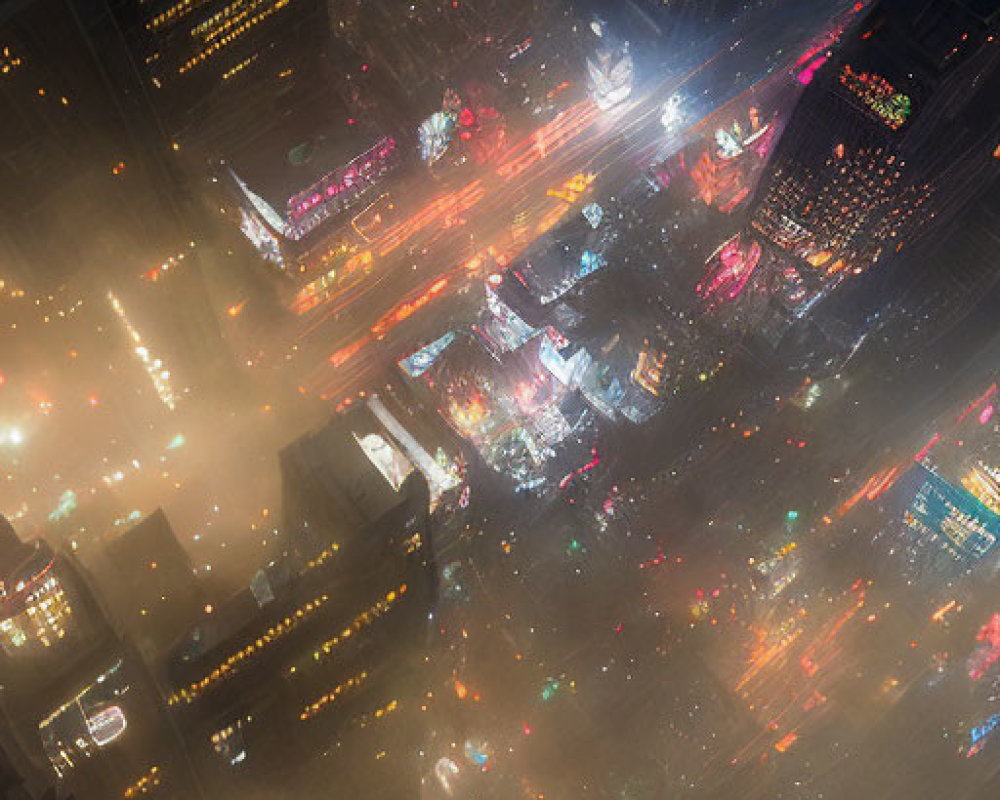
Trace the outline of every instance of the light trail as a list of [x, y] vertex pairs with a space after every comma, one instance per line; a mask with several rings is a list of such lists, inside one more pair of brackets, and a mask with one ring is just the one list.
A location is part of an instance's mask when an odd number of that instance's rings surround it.
[[895, 482], [899, 475], [899, 469], [896, 465], [888, 469], [873, 474], [857, 492], [840, 505], [837, 516], [843, 516], [859, 502], [863, 499], [872, 502], [886, 492]]
[[445, 275], [437, 279], [411, 299], [404, 301], [391, 309], [378, 320], [371, 328], [372, 335], [378, 339], [383, 338], [387, 332], [401, 322], [407, 319], [442, 293], [449, 283], [450, 275]]
[[[675, 91], [711, 64], [724, 52], [725, 47], [686, 74], [622, 109], [614, 118], [602, 115], [590, 99], [583, 100], [564, 110], [554, 119], [525, 136], [506, 150], [494, 174], [505, 183], [528, 173], [520, 188], [536, 192], [540, 187], [530, 185], [542, 174], [536, 166], [546, 159], [557, 165], [556, 153], [589, 130], [599, 130], [601, 137], [613, 137], [610, 143], [598, 143], [597, 153], [601, 153], [622, 139], [622, 131], [638, 127], [653, 119], [658, 120], [659, 98], [663, 90]], [[390, 255], [414, 236], [432, 227], [447, 231], [461, 215], [489, 197], [477, 219], [477, 224], [504, 207], [499, 194], [500, 184], [495, 180], [484, 185], [484, 180], [475, 180], [460, 189], [433, 200], [408, 218], [393, 225], [370, 246], [368, 271], [383, 257]], [[459, 286], [454, 277], [463, 269], [457, 266], [440, 274], [417, 293], [386, 311], [365, 333], [327, 358], [317, 371], [330, 363], [341, 368], [369, 344], [385, 337], [395, 326], [411, 317], [434, 300], [447, 295], [446, 288]], [[515, 226], [510, 226], [493, 240], [493, 245], [486, 249], [502, 269], [535, 239], [551, 230], [567, 217], [573, 207], [567, 202], [559, 202], [557, 206], [535, 204], [532, 214], [536, 219], [519, 220], [517, 228], [521, 235], [515, 235]], [[341, 297], [336, 307], [324, 308], [324, 313], [298, 332], [299, 339], [317, 332], [323, 324], [378, 286], [389, 274], [383, 269], [375, 280], [361, 286], [354, 284], [334, 292], [309, 310]], [[467, 262], [467, 275], [477, 270], [486, 260], [481, 251]], [[326, 397], [333, 384], [345, 385], [340, 378], [323, 380], [314, 381], [323, 386], [321, 397]], [[742, 101], [757, 89], [756, 85], [722, 107]], [[581, 154], [583, 164], [593, 164], [594, 152], [588, 156]], [[563, 163], [576, 152], [563, 151]], [[721, 110], [717, 109], [703, 118], [703, 123]], [[600, 120], [615, 122], [595, 127]], [[503, 187], [504, 195], [509, 194], [511, 187]], [[509, 239], [509, 246], [501, 246], [501, 242]], [[569, 173], [579, 173], [579, 166]]]
[[377, 254], [383, 258], [415, 234], [442, 218], [457, 217], [482, 200], [486, 193], [479, 179], [457, 191], [435, 200], [407, 219], [393, 226], [380, 241]]
[[580, 102], [561, 113], [558, 117], [540, 128], [507, 150], [504, 161], [495, 170], [498, 176], [508, 181], [524, 172], [538, 162], [546, 158], [585, 131], [594, 123], [598, 116], [598, 108], [589, 99]]
[[368, 336], [364, 336], [349, 345], [338, 350], [329, 356], [328, 360], [331, 365], [335, 367], [340, 367], [356, 354], [365, 345], [372, 339]]

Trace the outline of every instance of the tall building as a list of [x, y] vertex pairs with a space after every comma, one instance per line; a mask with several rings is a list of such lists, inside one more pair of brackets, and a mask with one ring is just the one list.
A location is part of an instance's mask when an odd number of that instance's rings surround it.
[[[73, 285], [74, 299], [82, 294], [93, 305], [104, 304], [109, 287], [127, 293], [150, 268], [184, 251], [186, 267], [163, 282], [149, 312], [184, 359], [191, 378], [216, 374], [225, 360], [212, 303], [201, 267], [201, 259], [211, 251], [212, 220], [198, 211], [191, 187], [179, 169], [179, 158], [150, 101], [150, 95], [109, 0], [28, 0], [0, 5], [0, 163], [0, 178], [13, 189], [0, 198], [0, 255], [4, 256], [1, 276], [9, 285], [43, 297], [66, 285]], [[189, 254], [191, 241], [203, 247]]]
[[995, 44], [1000, 4], [990, 1], [972, 4], [943, 0], [881, 0], [844, 40], [841, 48], [815, 73], [786, 127], [753, 204], [750, 228], [773, 255], [783, 279], [775, 303], [793, 317], [802, 317], [837, 286], [908, 249], [952, 218], [967, 200], [985, 191], [1000, 166], [993, 153], [1000, 138], [1000, 119], [986, 110], [1000, 91], [1000, 54]]
[[0, 666], [4, 675], [3, 709], [18, 744], [36, 767], [61, 781], [80, 800], [102, 800], [137, 792], [144, 786], [159, 788], [164, 797], [191, 797], [194, 789], [178, 743], [166, 725], [157, 690], [138, 655], [115, 635], [86, 577], [71, 557], [53, 551], [41, 540], [23, 544], [6, 521], [0, 517]]
[[905, 259], [900, 269], [913, 274], [913, 280], [905, 289], [897, 304], [899, 315], [899, 337], [907, 341], [910, 352], [916, 352], [939, 340], [947, 348], [946, 336], [956, 340], [963, 351], [970, 352], [984, 334], [992, 334], [990, 326], [983, 321], [993, 318], [1000, 306], [1000, 272], [996, 260], [996, 249], [1000, 241], [1000, 175], [994, 170], [992, 183], [981, 196], [971, 198], [954, 220], [914, 255]]
[[199, 159], [235, 154], [285, 122], [290, 112], [327, 119], [330, 104], [326, 45], [329, 40], [326, 3], [318, 0], [160, 0], [142, 4], [116, 3], [115, 14], [135, 58], [152, 103], [167, 133], [179, 147], [195, 150]]
[[[208, 791], [250, 787], [265, 794], [281, 792], [304, 796], [320, 793], [332, 773], [345, 782], [361, 779], [362, 785], [341, 786], [351, 796], [408, 796], [418, 784], [415, 754], [418, 740], [423, 633], [436, 589], [436, 570], [430, 550], [428, 488], [421, 474], [412, 468], [401, 448], [395, 451], [375, 428], [375, 416], [351, 414], [288, 446], [281, 456], [289, 553], [280, 564], [258, 574], [248, 589], [213, 607], [180, 641], [169, 657], [167, 701], [176, 725], [191, 744], [192, 757]], [[394, 765], [377, 764], [387, 736], [400, 747]], [[372, 793], [376, 775], [394, 788], [389, 794]], [[365, 730], [377, 720], [381, 733], [373, 740]], [[372, 766], [360, 771], [352, 757]]]
[[279, 453], [283, 499], [282, 520], [290, 551], [307, 560], [334, 542], [344, 545], [357, 543], [362, 549], [380, 548], [387, 537], [398, 541], [426, 529], [429, 500], [452, 485], [442, 468], [405, 429], [377, 397], [374, 407], [357, 407], [314, 432], [294, 442]]
[[6, 720], [0, 717], [0, 796], [6, 800], [29, 800], [38, 793], [35, 789], [42, 783], [40, 779], [31, 780], [36, 776], [24, 773], [31, 772], [31, 768], [24, 756], [23, 752], [11, 733]]
[[195, 575], [190, 558], [179, 543], [163, 511], [158, 509], [128, 530], [106, 543], [91, 570], [111, 615], [124, 635], [128, 636], [150, 665], [157, 666], [160, 660], [203, 611], [206, 601], [204, 588]]
[[348, 0], [331, 11], [331, 28], [334, 34], [354, 52], [390, 77], [398, 91], [411, 100], [436, 101], [454, 69], [465, 62], [474, 53], [481, 58], [491, 50], [505, 53], [514, 38], [523, 39], [526, 27], [544, 4], [535, 0], [471, 0], [460, 2], [445, 0], [387, 0], [380, 2], [365, 0]]

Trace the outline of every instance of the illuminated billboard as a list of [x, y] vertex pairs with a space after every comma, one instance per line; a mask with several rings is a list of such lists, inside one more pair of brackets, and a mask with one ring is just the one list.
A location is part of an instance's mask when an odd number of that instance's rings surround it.
[[437, 359], [440, 355], [455, 339], [454, 331], [448, 331], [442, 336], [398, 362], [399, 366], [411, 377], [416, 378], [422, 375]]
[[122, 703], [130, 688], [124, 675], [123, 664], [121, 660], [98, 676], [79, 693], [39, 722], [38, 727], [44, 750], [54, 771], [60, 778], [74, 768], [79, 760], [93, 756], [97, 751], [110, 745], [124, 735], [127, 727], [126, 713]]
[[936, 473], [921, 465], [916, 465], [913, 469], [920, 471], [923, 481], [904, 516], [905, 523], [912, 529], [935, 536], [953, 556], [981, 557], [994, 547], [1000, 534], [1000, 517], [967, 491], [957, 488]]
[[327, 174], [308, 188], [290, 198], [287, 203], [284, 235], [293, 240], [300, 240], [328, 218], [336, 214], [352, 202], [377, 179], [386, 173], [394, 164], [397, 147], [396, 141], [391, 137], [383, 137], [370, 148], [340, 168]]
[[855, 102], [859, 103], [878, 120], [892, 130], [897, 130], [905, 124], [912, 112], [912, 102], [909, 96], [899, 91], [883, 76], [867, 72], [857, 72], [847, 63], [842, 69], [839, 77], [840, 83]]
[[375, 432], [361, 437], [356, 433], [352, 433], [355, 440], [366, 456], [390, 485], [394, 491], [398, 491], [403, 482], [412, 471], [413, 467], [409, 460], [380, 435]]

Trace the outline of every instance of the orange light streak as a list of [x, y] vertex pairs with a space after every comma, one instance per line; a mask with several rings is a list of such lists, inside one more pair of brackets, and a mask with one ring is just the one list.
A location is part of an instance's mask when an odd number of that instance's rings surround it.
[[333, 353], [328, 359], [331, 364], [335, 367], [340, 367], [356, 354], [365, 345], [370, 341], [370, 337], [365, 336]]
[[950, 612], [954, 610], [962, 610], [956, 599], [952, 599], [934, 611], [930, 618], [932, 622], [941, 623]]
[[427, 288], [412, 299], [404, 302], [396, 306], [380, 318], [371, 328], [372, 335], [378, 339], [383, 338], [387, 332], [425, 306], [442, 293], [449, 282], [449, 276], [444, 276], [436, 280]]
[[234, 318], [238, 317], [246, 305], [248, 300], [243, 300], [226, 308], [226, 313], [229, 317]]
[[478, 179], [457, 191], [434, 200], [410, 217], [389, 229], [379, 243], [378, 256], [384, 256], [391, 252], [412, 236], [440, 219], [452, 219], [465, 212], [481, 200], [487, 193]]
[[838, 515], [842, 516], [863, 499], [872, 502], [888, 490], [895, 483], [899, 470], [896, 465], [888, 469], [875, 473], [858, 489], [856, 493], [846, 500], [838, 509]]

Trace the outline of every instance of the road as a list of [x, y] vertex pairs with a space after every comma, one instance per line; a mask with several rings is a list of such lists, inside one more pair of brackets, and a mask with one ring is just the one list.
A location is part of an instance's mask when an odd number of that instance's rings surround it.
[[[500, 268], [585, 202], [570, 203], [549, 194], [577, 174], [596, 174], [596, 184], [584, 197], [614, 194], [635, 179], [641, 169], [707, 132], [753, 101], [766, 107], [798, 91], [787, 75], [793, 56], [743, 90], [733, 89], [762, 49], [773, 47], [773, 32], [765, 25], [744, 33], [737, 48], [728, 41], [688, 71], [675, 70], [647, 82], [630, 101], [602, 113], [588, 100], [581, 100], [507, 148], [494, 165], [467, 165], [444, 179], [444, 186], [428, 178], [425, 185], [438, 192], [421, 206], [400, 199], [409, 215], [395, 222], [370, 243], [360, 242], [367, 263], [359, 275], [343, 269], [343, 283], [319, 305], [300, 318], [287, 338], [272, 345], [274, 353], [288, 353], [297, 385], [336, 404], [370, 385], [387, 364], [471, 316], [481, 294], [471, 290], [487, 271]], [[688, 126], [666, 140], [660, 120], [662, 104], [673, 94], [690, 92]]]

